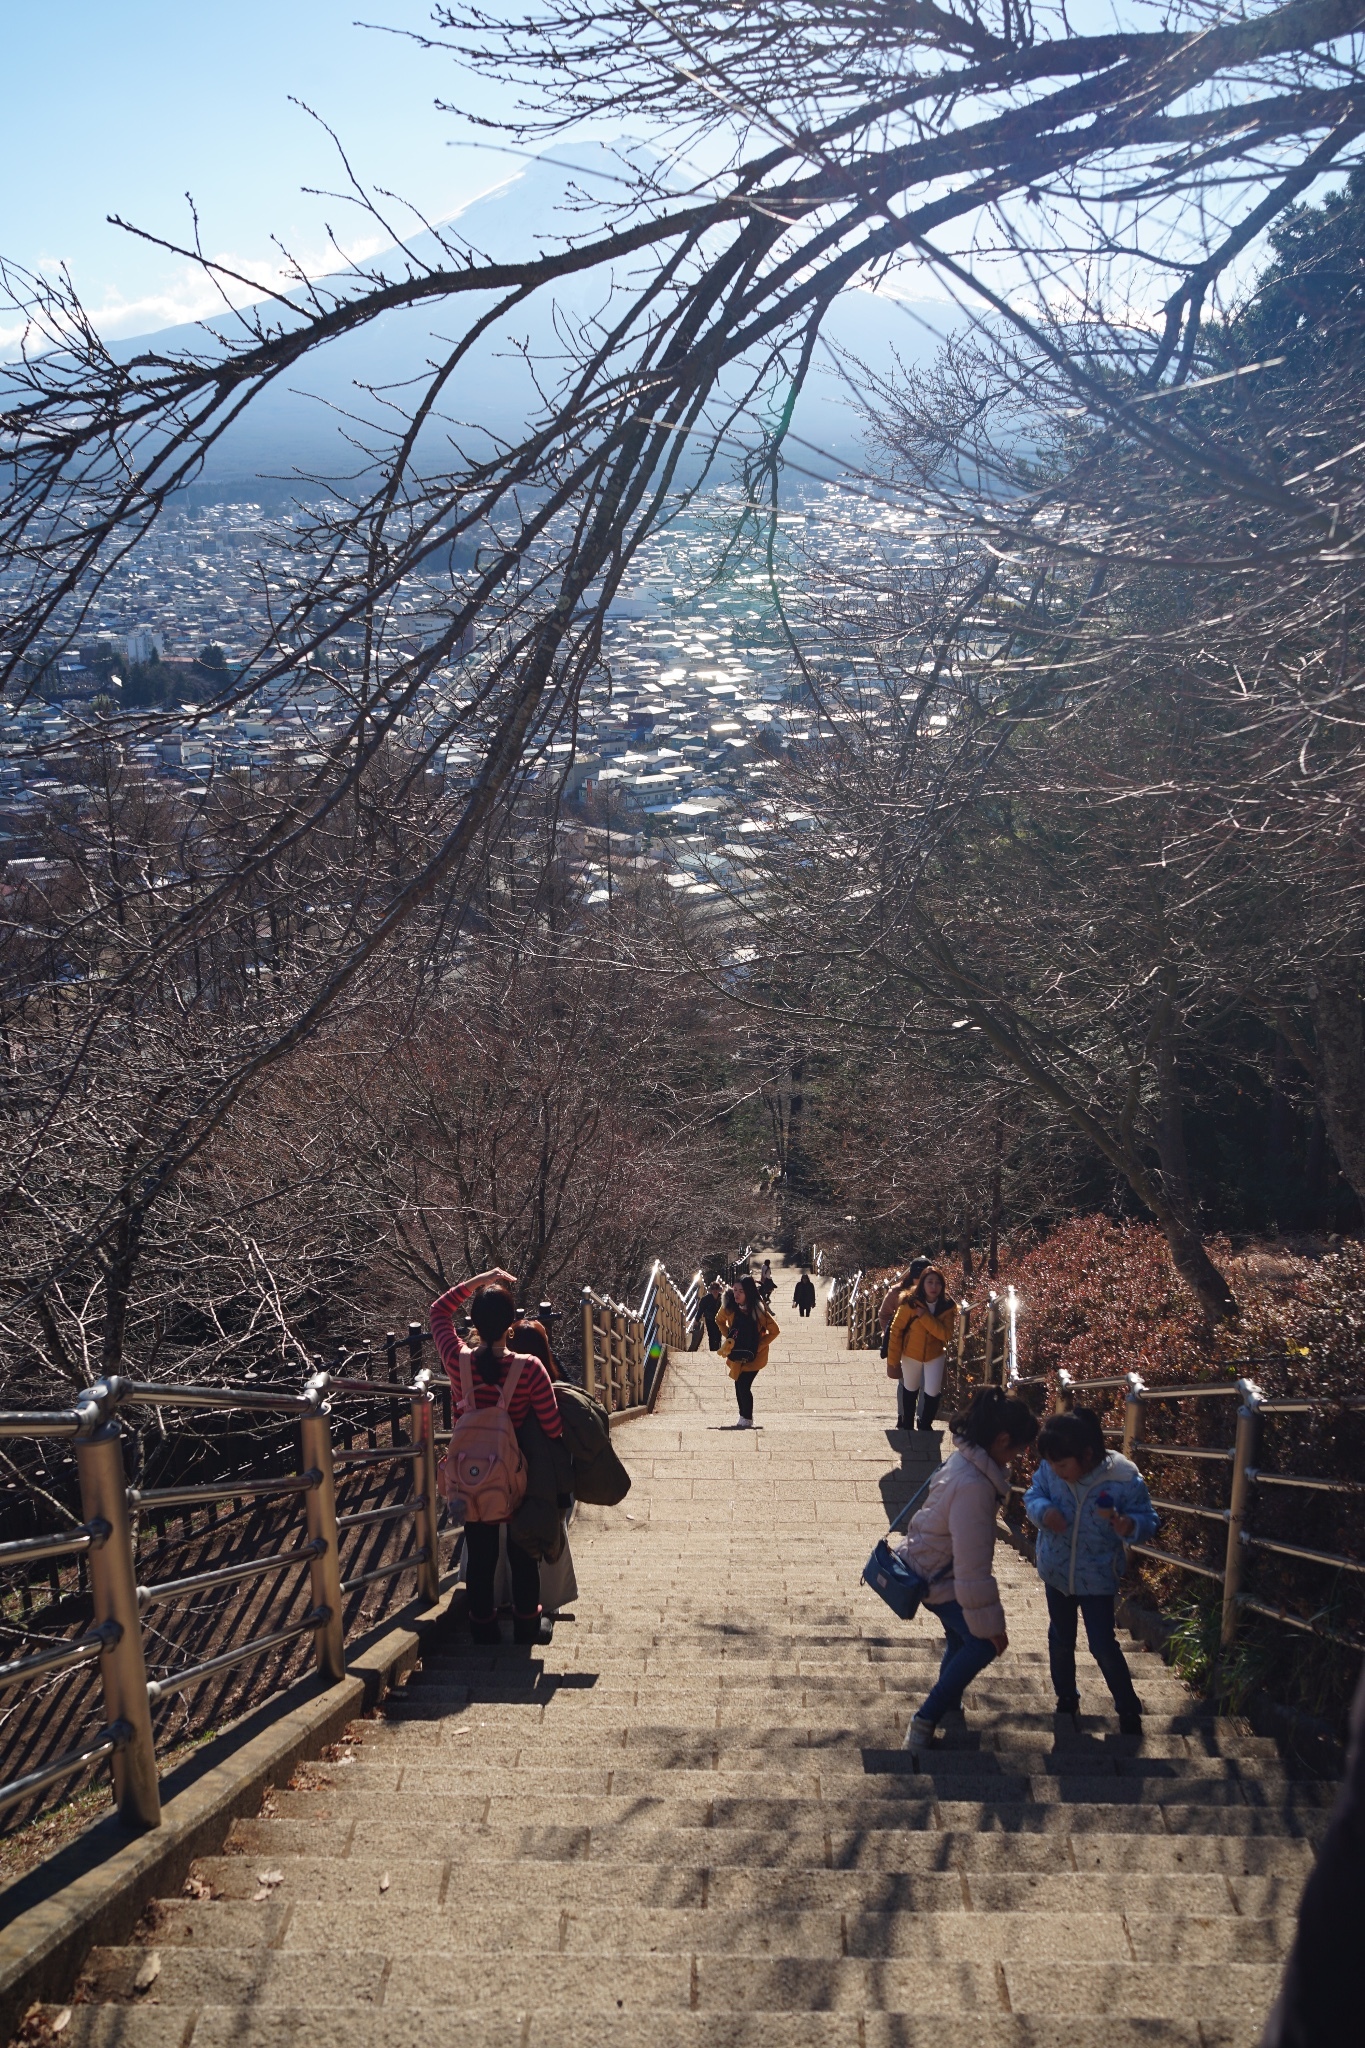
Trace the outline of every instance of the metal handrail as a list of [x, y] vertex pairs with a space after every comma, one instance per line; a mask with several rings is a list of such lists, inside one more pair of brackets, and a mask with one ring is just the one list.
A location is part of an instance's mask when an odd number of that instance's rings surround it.
[[1327, 1624], [1297, 1615], [1291, 1611], [1248, 1594], [1239, 1594], [1238, 1601], [1240, 1606], [1291, 1627], [1358, 1652], [1365, 1652], [1365, 1639], [1348, 1631], [1337, 1630]]
[[74, 1437], [85, 1425], [85, 1417], [82, 1411], [73, 1409], [58, 1411], [0, 1411], [0, 1436], [43, 1437], [47, 1436]]
[[1254, 1484], [1322, 1491], [1353, 1493], [1365, 1493], [1365, 1482], [1309, 1477], [1287, 1474], [1271, 1474], [1254, 1467], [1247, 1467], [1246, 1478]]
[[1182, 1459], [1232, 1464], [1236, 1458], [1234, 1449], [1193, 1447], [1155, 1444], [1146, 1440], [1135, 1440], [1128, 1447], [1130, 1452], [1141, 1451], [1154, 1455]]
[[425, 1510], [427, 1503], [425, 1496], [419, 1496], [396, 1504], [337, 1516], [337, 1525], [339, 1530], [363, 1526], [372, 1526], [388, 1521], [410, 1517]]
[[1225, 1525], [1229, 1517], [1229, 1509], [1213, 1509], [1193, 1504], [1173, 1502], [1151, 1496], [1151, 1504], [1157, 1511], [1187, 1515], [1192, 1517], [1213, 1520]]
[[1306, 1561], [1365, 1574], [1365, 1561], [1353, 1559], [1337, 1553], [1321, 1551], [1308, 1547], [1286, 1543], [1280, 1540], [1254, 1536], [1243, 1532], [1241, 1539], [1245, 1545], [1278, 1553]]
[[94, 1525], [87, 1525], [72, 1533], [21, 1539], [0, 1544], [0, 1567], [55, 1558], [60, 1556], [85, 1553], [106, 1541], [110, 1533], [107, 1523], [100, 1522]]
[[348, 1595], [362, 1588], [420, 1566], [426, 1562], [429, 1553], [425, 1547], [404, 1557], [342, 1582], [341, 1593]]
[[307, 1563], [323, 1554], [325, 1547], [324, 1539], [316, 1539], [292, 1552], [278, 1554], [262, 1559], [248, 1560], [148, 1586], [138, 1585], [137, 1595], [140, 1608], [161, 1604], [202, 1591], [238, 1583], [273, 1571]]
[[333, 1619], [329, 1609], [313, 1609], [301, 1622], [255, 1637], [251, 1642], [148, 1682], [146, 1690], [153, 1704], [173, 1693], [187, 1689], [204, 1678], [229, 1669], [255, 1656], [284, 1645], [304, 1634], [321, 1630]]
[[131, 1732], [125, 1723], [105, 1730], [94, 1740], [0, 1786], [0, 1813], [113, 1754], [126, 1743]]
[[59, 1649], [39, 1652], [0, 1664], [0, 1691], [4, 1691], [27, 1678], [69, 1669], [97, 1660], [110, 1645], [118, 1640], [118, 1623], [107, 1623]]
[[1156, 1561], [1181, 1568], [1220, 1582], [1225, 1578], [1223, 1570], [1165, 1551], [1157, 1547], [1143, 1543], [1133, 1543], [1130, 1547], [1133, 1554], [1150, 1558]]
[[185, 1505], [202, 1505], [226, 1500], [264, 1498], [307, 1492], [316, 1489], [321, 1482], [321, 1474], [314, 1469], [297, 1474], [257, 1480], [240, 1479], [220, 1484], [148, 1489], [129, 1488], [126, 1495], [129, 1506], [138, 1510], [155, 1510]]
[[351, 1470], [374, 1465], [409, 1461], [421, 1457], [421, 1445], [404, 1444], [393, 1447], [380, 1447], [355, 1450], [340, 1450], [333, 1454], [333, 1465]]
[[349, 1397], [370, 1397], [394, 1402], [409, 1390], [398, 1381], [388, 1382], [365, 1379], [339, 1378], [325, 1372], [318, 1377], [324, 1381], [327, 1395], [343, 1394]]
[[1242, 1398], [1242, 1388], [1236, 1384], [1230, 1385], [1219, 1383], [1195, 1383], [1173, 1386], [1161, 1385], [1150, 1387], [1143, 1383], [1143, 1399], [1149, 1401], [1166, 1401], [1210, 1397]]
[[118, 1401], [134, 1405], [209, 1410], [247, 1409], [265, 1413], [296, 1415], [308, 1412], [316, 1403], [307, 1396], [236, 1387], [216, 1388], [196, 1385], [174, 1386], [167, 1384], [124, 1381], [119, 1384]]

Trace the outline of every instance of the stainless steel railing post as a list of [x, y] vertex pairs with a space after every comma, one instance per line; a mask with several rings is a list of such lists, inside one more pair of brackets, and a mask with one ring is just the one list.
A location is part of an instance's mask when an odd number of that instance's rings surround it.
[[87, 1525], [103, 1523], [110, 1533], [87, 1554], [95, 1627], [109, 1628], [112, 1638], [99, 1658], [106, 1721], [110, 1731], [118, 1729], [122, 1738], [112, 1757], [114, 1799], [121, 1818], [134, 1827], [153, 1828], [161, 1823], [159, 1784], [137, 1594], [137, 1582], [119, 1425], [111, 1419], [75, 1442], [83, 1514]]
[[1220, 1640], [1222, 1649], [1230, 1647], [1236, 1636], [1240, 1593], [1245, 1566], [1246, 1551], [1243, 1536], [1250, 1485], [1249, 1471], [1256, 1463], [1260, 1408], [1263, 1398], [1261, 1391], [1252, 1381], [1239, 1380], [1238, 1385], [1243, 1397], [1237, 1415], [1223, 1584], [1223, 1597]]
[[429, 1605], [434, 1605], [439, 1597], [440, 1570], [435, 1443], [435, 1401], [426, 1384], [426, 1372], [420, 1375], [411, 1403], [412, 1442], [420, 1447], [421, 1455], [413, 1463], [413, 1485], [424, 1504], [416, 1518], [416, 1530], [420, 1547], [425, 1548], [426, 1556], [419, 1569], [419, 1592]]
[[318, 1675], [334, 1683], [345, 1676], [344, 1630], [335, 1480], [332, 1452], [330, 1416], [325, 1399], [325, 1375], [318, 1374], [307, 1388], [315, 1400], [315, 1412], [300, 1418], [301, 1470], [318, 1474], [316, 1483], [305, 1494], [308, 1537], [324, 1547], [310, 1561], [311, 1596], [314, 1609], [327, 1611], [328, 1621], [315, 1632]]
[[1131, 1373], [1127, 1376], [1128, 1388], [1125, 1402], [1121, 1453], [1130, 1460], [1133, 1456], [1135, 1447], [1139, 1442], [1144, 1409], [1143, 1398], [1145, 1388], [1140, 1376], [1136, 1373]]

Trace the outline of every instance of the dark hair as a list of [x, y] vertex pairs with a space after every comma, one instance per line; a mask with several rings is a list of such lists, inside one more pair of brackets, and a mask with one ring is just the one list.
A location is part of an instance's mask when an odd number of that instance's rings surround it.
[[506, 1288], [497, 1284], [486, 1284], [477, 1290], [470, 1303], [470, 1319], [486, 1345], [502, 1337], [518, 1318], [518, 1313], [512, 1297]]
[[912, 1288], [931, 1263], [930, 1259], [926, 1256], [921, 1255], [913, 1259], [905, 1271], [900, 1284], [905, 1289]]
[[758, 1286], [752, 1274], [744, 1274], [736, 1277], [732, 1291], [736, 1305], [739, 1306], [740, 1289], [743, 1289], [743, 1308], [746, 1313], [755, 1313], [759, 1305]]
[[929, 1305], [924, 1293], [924, 1282], [931, 1272], [939, 1279], [941, 1286], [939, 1301], [940, 1306], [949, 1300], [950, 1296], [946, 1278], [941, 1269], [931, 1264], [926, 1264], [919, 1276], [910, 1297], [912, 1301], [927, 1308]]
[[1046, 1460], [1076, 1457], [1084, 1461], [1092, 1452], [1094, 1464], [1103, 1460], [1107, 1449], [1100, 1418], [1097, 1412], [1087, 1408], [1077, 1408], [1071, 1411], [1053, 1414], [1046, 1419], [1039, 1436], [1037, 1447], [1039, 1456]]
[[999, 1386], [987, 1385], [977, 1389], [963, 1413], [952, 1418], [951, 1427], [954, 1437], [987, 1451], [998, 1435], [1008, 1432], [1011, 1447], [1024, 1447], [1032, 1443], [1038, 1432], [1038, 1422], [1024, 1401], [1007, 1395]]
[[556, 1369], [552, 1351], [543, 1324], [535, 1318], [521, 1318], [512, 1327], [508, 1334], [511, 1348], [521, 1354], [535, 1356], [554, 1377]]

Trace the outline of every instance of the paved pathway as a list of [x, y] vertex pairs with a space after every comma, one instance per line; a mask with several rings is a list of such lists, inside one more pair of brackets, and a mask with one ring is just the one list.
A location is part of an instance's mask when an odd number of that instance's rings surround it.
[[62, 2048], [126, 2042], [129, 2048], [416, 2048], [433, 2040], [473, 2048], [1153, 2048], [1251, 2048], [1273, 1992], [1326, 1788], [1288, 1784], [1271, 1745], [1201, 1711], [1154, 1656], [1136, 1658], [1149, 1733], [1120, 1738], [1097, 1674], [1082, 1661], [1084, 1733], [1055, 1735], [1037, 1582], [1010, 1548], [997, 1550], [1013, 1646], [972, 1691], [966, 1720], [927, 1773], [911, 1774], [898, 1746], [942, 1640], [931, 1621], [903, 1628], [857, 1582], [870, 1543], [932, 1449], [886, 1432], [895, 1405], [877, 1357], [840, 1349], [840, 1334], [781, 1307], [783, 1337], [755, 1392], [760, 1429], [740, 1434], [724, 1366], [707, 1352], [673, 1361], [657, 1414], [621, 1432], [635, 1487], [621, 1510], [582, 1512], [573, 1539], [582, 1598], [546, 1653], [479, 1650], [456, 1638], [330, 1763], [316, 1765], [195, 1873], [212, 1898], [165, 1901], [141, 1946], [97, 1952]]

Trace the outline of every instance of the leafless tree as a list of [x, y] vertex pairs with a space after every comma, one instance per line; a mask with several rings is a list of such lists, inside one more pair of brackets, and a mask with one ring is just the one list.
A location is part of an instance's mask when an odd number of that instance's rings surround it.
[[[307, 688], [325, 666], [347, 706], [316, 767], [259, 789], [202, 842], [168, 826], [184, 854], [145, 874], [117, 798], [99, 864], [88, 851], [10, 907], [10, 1102], [3, 1210], [42, 1221], [16, 1297], [34, 1315], [92, 1259], [101, 1270], [104, 1363], [122, 1354], [124, 1272], [152, 1217], [271, 1071], [344, 1017], [421, 910], [441, 929], [466, 917], [490, 830], [545, 737], [574, 727], [579, 689], [599, 661], [603, 618], [642, 540], [717, 459], [739, 456], [753, 493], [777, 500], [792, 412], [831, 303], [849, 285], [922, 263], [1015, 326], [1103, 448], [1209, 480], [1248, 517], [1274, 517], [1302, 556], [1326, 563], [1341, 543], [1327, 485], [1284, 475], [1206, 416], [1193, 423], [1166, 394], [1195, 364], [1209, 294], [1263, 227], [1354, 150], [1361, 129], [1360, 0], [1293, 0], [1252, 12], [1190, 0], [1158, 24], [1076, 36], [1063, 15], [1023, 8], [773, 5], [739, 11], [622, 0], [611, 6], [550, 5], [514, 19], [441, 8], [430, 42], [526, 88], [523, 136], [546, 136], [627, 106], [659, 124], [656, 150], [623, 153], [618, 186], [534, 252], [494, 262], [447, 230], [421, 245], [393, 230], [383, 199], [350, 183], [347, 196], [407, 250], [400, 263], [278, 293], [182, 250], [248, 310], [225, 314], [192, 350], [116, 358], [65, 282], [6, 273], [30, 338], [0, 387], [4, 679], [14, 688], [81, 631], [111, 577], [246, 409], [320, 351], [398, 312], [437, 319], [445, 334], [425, 374], [406, 391], [357, 391], [352, 472], [290, 530], [291, 573], [274, 579], [270, 631], [207, 709], [239, 703], [264, 684]], [[475, 407], [463, 384], [481, 342], [574, 280], [593, 280], [599, 311], [558, 320], [563, 359], [538, 366], [541, 396], [508, 446], [467, 426]], [[1045, 322], [1060, 293], [1141, 304], [1160, 276], [1167, 315], [1158, 333], [1110, 321], [1103, 346]], [[419, 581], [440, 622], [417, 649], [398, 637], [396, 604]], [[452, 739], [467, 763], [448, 801], [426, 804], [428, 771]], [[431, 703], [425, 686], [460, 652], [468, 687]], [[101, 1164], [78, 1175], [79, 1200], [52, 1199], [83, 1145]], [[1067, 561], [1088, 561], [1092, 542], [1066, 534]], [[334, 650], [359, 635], [349, 666]]]

